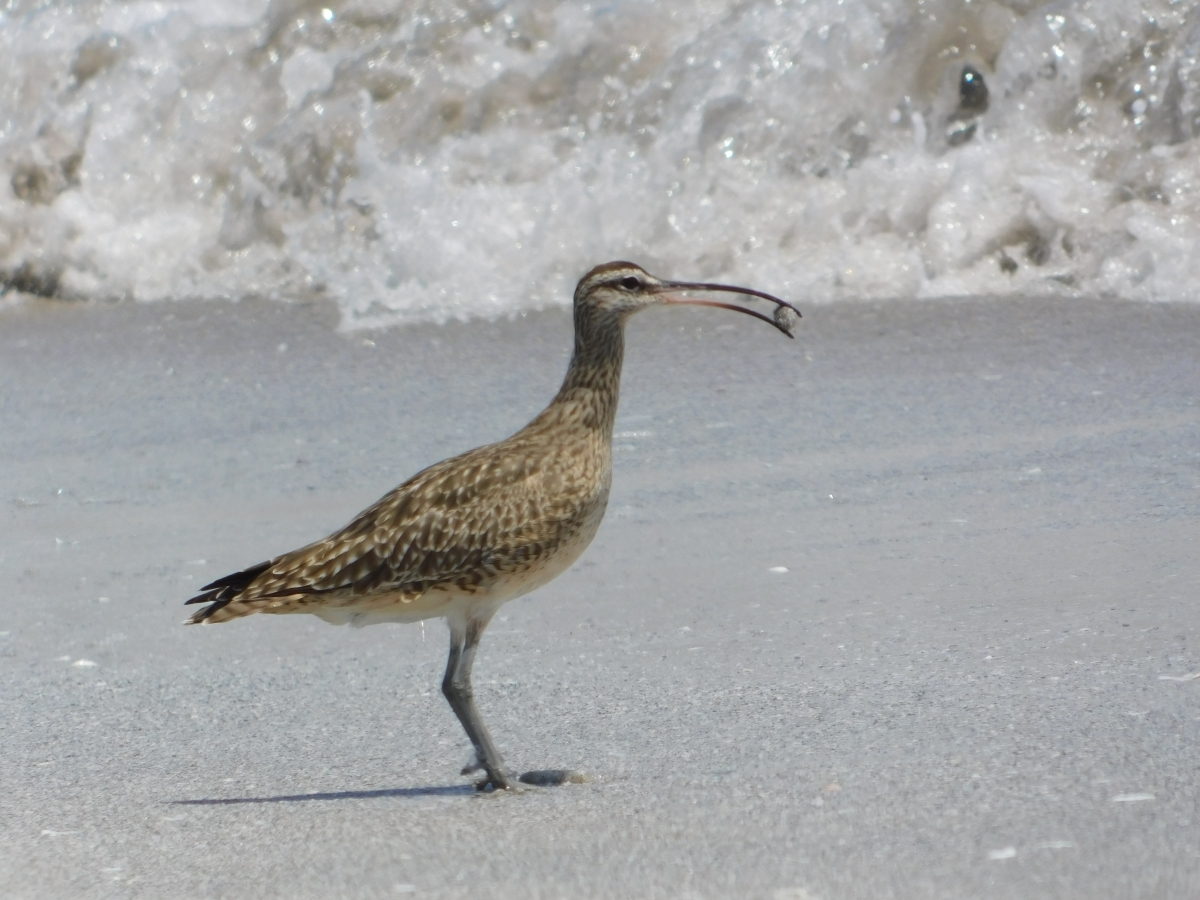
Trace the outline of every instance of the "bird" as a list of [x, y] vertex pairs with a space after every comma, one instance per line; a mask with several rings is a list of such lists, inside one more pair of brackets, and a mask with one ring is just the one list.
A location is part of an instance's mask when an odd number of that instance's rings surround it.
[[[209, 583], [184, 605], [204, 604], [185, 624], [215, 624], [257, 613], [311, 613], [332, 624], [408, 623], [441, 617], [448, 622], [451, 642], [441, 690], [472, 744], [474, 756], [461, 775], [480, 775], [474, 786], [483, 791], [519, 791], [523, 784], [549, 786], [586, 780], [580, 773], [564, 769], [533, 770], [518, 776], [506, 765], [478, 711], [470, 675], [482, 634], [501, 605], [544, 585], [571, 566], [593, 539], [604, 515], [612, 481], [612, 438], [623, 358], [625, 322], [636, 312], [657, 305], [698, 305], [729, 309], [764, 320], [790, 337], [800, 310], [771, 294], [735, 285], [658, 279], [633, 262], [616, 261], [596, 266], [579, 281], [573, 296], [574, 350], [561, 388], [546, 408], [513, 436], [437, 463], [409, 478], [328, 537]], [[694, 296], [713, 292], [761, 298], [776, 304], [773, 319], [745, 306]]]

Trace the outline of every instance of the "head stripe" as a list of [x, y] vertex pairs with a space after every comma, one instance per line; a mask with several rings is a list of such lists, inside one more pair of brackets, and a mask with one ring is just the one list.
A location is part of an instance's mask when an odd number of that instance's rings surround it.
[[574, 295], [577, 300], [591, 291], [600, 284], [612, 282], [618, 273], [622, 275], [633, 275], [655, 281], [646, 271], [636, 264], [626, 261], [613, 261], [593, 267], [579, 282]]

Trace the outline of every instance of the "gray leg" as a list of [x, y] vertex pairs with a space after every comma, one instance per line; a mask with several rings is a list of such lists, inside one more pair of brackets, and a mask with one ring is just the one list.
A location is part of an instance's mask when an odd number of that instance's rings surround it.
[[[449, 653], [442, 691], [459, 720], [475, 749], [477, 765], [464, 768], [463, 775], [482, 767], [487, 777], [476, 786], [481, 790], [520, 790], [517, 777], [506, 766], [481, 718], [474, 699], [470, 676], [477, 647], [488, 620], [471, 620], [459, 622], [447, 617], [451, 632]], [[553, 786], [568, 783], [586, 783], [589, 779], [580, 773], [571, 770], [553, 769], [526, 772], [520, 776], [519, 781], [537, 786]]]
[[451, 621], [450, 651], [442, 687], [442, 691], [463, 727], [474, 747], [478, 763], [486, 772], [486, 779], [478, 785], [480, 789], [510, 790], [516, 787], [517, 778], [506, 766], [482, 720], [475, 702], [470, 677], [477, 646], [487, 622], [473, 620], [462, 624]]

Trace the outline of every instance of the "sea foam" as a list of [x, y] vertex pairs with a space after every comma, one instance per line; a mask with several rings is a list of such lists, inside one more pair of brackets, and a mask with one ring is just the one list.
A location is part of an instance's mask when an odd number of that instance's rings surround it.
[[554, 2], [550, 0], [321, 3], [245, 0], [36, 3], [11, 0], [0, 11], [0, 281], [7, 291], [65, 298], [330, 298], [348, 328], [505, 314], [568, 302], [575, 280], [595, 262], [627, 257], [664, 276], [746, 282], [804, 303], [854, 298], [1061, 292], [1140, 299], [1192, 299], [1200, 274], [1200, 3], [1159, 0], [1037, 3], [1026, 0], [810, 0], [806, 2]]

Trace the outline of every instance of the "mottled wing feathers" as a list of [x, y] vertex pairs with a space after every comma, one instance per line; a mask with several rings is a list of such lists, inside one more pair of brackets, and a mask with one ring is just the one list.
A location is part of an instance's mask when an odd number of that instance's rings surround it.
[[498, 575], [526, 568], [557, 542], [597, 487], [594, 471], [580, 471], [580, 453], [566, 453], [522, 432], [502, 443], [477, 449], [431, 466], [380, 499], [341, 530], [324, 539], [213, 583], [191, 602], [213, 602], [190, 621], [203, 622], [235, 600], [238, 608], [223, 611], [218, 620], [253, 612], [285, 597], [303, 604], [325, 596], [342, 606], [373, 594], [392, 592], [416, 596], [436, 585], [453, 584], [467, 591]]

